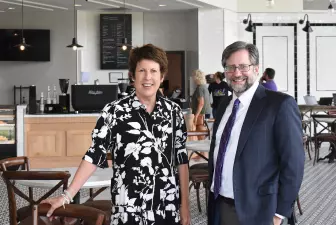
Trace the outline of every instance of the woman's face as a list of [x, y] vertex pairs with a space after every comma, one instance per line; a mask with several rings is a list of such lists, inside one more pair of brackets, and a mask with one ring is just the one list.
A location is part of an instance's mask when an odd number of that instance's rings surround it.
[[156, 61], [144, 59], [140, 61], [137, 64], [134, 77], [134, 85], [136, 92], [138, 99], [145, 98], [147, 99], [156, 96], [157, 90], [159, 89], [160, 85], [163, 81], [163, 76], [160, 70], [160, 66]]
[[199, 82], [198, 81], [196, 78], [195, 74], [192, 75], [194, 83], [195, 83], [197, 86]]

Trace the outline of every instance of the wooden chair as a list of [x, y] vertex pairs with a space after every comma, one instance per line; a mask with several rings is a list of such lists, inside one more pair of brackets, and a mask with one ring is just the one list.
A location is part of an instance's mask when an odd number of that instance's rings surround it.
[[[94, 198], [102, 192], [106, 190], [107, 188], [108, 187], [103, 187], [101, 188], [95, 192], [94, 191], [91, 187], [89, 191], [89, 194], [90, 198], [82, 205], [90, 207], [97, 209], [98, 209], [104, 212], [106, 217], [105, 224], [108, 225], [110, 224], [111, 213], [112, 209], [112, 204], [111, 200], [95, 200]], [[111, 160], [112, 162], [112, 156], [110, 152], [108, 153], [107, 154], [107, 160]]]
[[[32, 211], [33, 207], [39, 204], [42, 200], [48, 198], [58, 189], [63, 186], [63, 190], [67, 189], [68, 181], [69, 177], [71, 176], [69, 172], [65, 171], [29, 171], [29, 163], [27, 157], [17, 157], [5, 159], [0, 161], [0, 166], [2, 173], [2, 177], [7, 187], [9, 206], [10, 225], [25, 224], [31, 224], [32, 217]], [[34, 200], [33, 195], [33, 188], [29, 187], [29, 192], [28, 196], [20, 190], [15, 186], [15, 180], [44, 180], [48, 181], [53, 180], [60, 180], [54, 187], [41, 197], [37, 200]], [[17, 210], [15, 195], [16, 194], [18, 195], [29, 203], [29, 205], [24, 207]], [[9, 167], [16, 166], [24, 167], [27, 171], [9, 171]]]
[[[314, 127], [314, 134], [313, 138], [315, 147], [315, 152], [314, 161], [313, 165], [320, 160], [325, 160], [323, 159], [329, 158], [329, 162], [333, 162], [334, 158], [335, 158], [336, 146], [336, 130], [335, 132], [336, 115], [330, 114], [332, 115], [327, 115], [316, 114], [312, 115]], [[321, 159], [319, 157], [319, 153], [320, 147], [323, 142], [327, 142], [330, 143], [330, 147], [331, 153], [329, 154], [325, 157]]]
[[[61, 207], [57, 209], [53, 212], [53, 216], [66, 217], [76, 218], [80, 219], [85, 222], [96, 225], [102, 225], [106, 223], [106, 215], [100, 210], [82, 205], [70, 204], [71, 205], [66, 205], [65, 208]], [[33, 225], [39, 225], [38, 222], [38, 217], [41, 216], [46, 216], [46, 215], [50, 208], [50, 204], [42, 204], [38, 205], [34, 205], [33, 208], [34, 215], [33, 216]]]
[[[205, 163], [197, 163], [191, 166], [189, 166], [189, 179], [191, 183], [189, 186], [189, 192], [193, 186], [196, 191], [197, 203], [199, 212], [202, 212], [200, 200], [200, 196], [199, 191], [202, 183], [205, 189], [206, 205], [207, 207], [209, 183], [208, 162]], [[208, 130], [206, 131], [188, 131], [187, 133], [188, 137], [191, 136], [201, 136], [210, 137], [210, 131]], [[197, 152], [193, 151], [192, 151], [189, 157], [189, 162], [193, 154], [197, 154]], [[201, 155], [199, 155], [203, 158], [205, 156]]]

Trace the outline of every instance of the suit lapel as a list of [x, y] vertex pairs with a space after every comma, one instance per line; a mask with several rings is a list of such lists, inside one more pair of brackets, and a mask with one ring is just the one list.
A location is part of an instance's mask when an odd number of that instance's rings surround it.
[[241, 131], [238, 144], [236, 155], [236, 159], [238, 159], [243, 150], [248, 138], [251, 131], [258, 117], [263, 109], [267, 99], [266, 100], [265, 88], [259, 85], [253, 97], [246, 115]]

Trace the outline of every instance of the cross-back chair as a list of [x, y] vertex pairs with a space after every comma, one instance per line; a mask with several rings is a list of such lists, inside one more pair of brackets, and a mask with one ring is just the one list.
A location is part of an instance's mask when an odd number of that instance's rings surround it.
[[[82, 205], [70, 204], [71, 205], [66, 205], [65, 209], [61, 207], [57, 209], [53, 212], [53, 216], [66, 217], [81, 219], [81, 221], [95, 225], [101, 225], [105, 224], [106, 220], [106, 215], [100, 210]], [[34, 222], [33, 225], [41, 225], [37, 223], [39, 215], [40, 216], [46, 216], [46, 215], [50, 208], [50, 204], [45, 204], [35, 205], [33, 207], [33, 211], [34, 213], [33, 218]]]
[[[193, 186], [196, 191], [197, 203], [197, 204], [199, 212], [202, 212], [200, 200], [200, 196], [199, 191], [202, 183], [205, 190], [206, 204], [207, 206], [208, 196], [209, 177], [208, 168], [208, 164], [207, 162], [205, 163], [197, 163], [193, 165], [189, 166], [189, 179], [192, 183], [188, 186], [190, 191]], [[187, 133], [188, 137], [191, 136], [204, 136], [207, 138], [211, 137], [210, 136], [210, 132], [209, 130], [206, 130], [202, 131], [188, 131]], [[196, 154], [207, 161], [208, 159], [204, 156], [196, 151], [192, 151], [189, 157], [189, 163], [193, 154]]]
[[[330, 163], [334, 160], [336, 152], [336, 130], [335, 132], [336, 115], [316, 114], [312, 115], [314, 127], [314, 135], [313, 137], [315, 148], [314, 164], [320, 160], [323, 160], [327, 158], [328, 158]], [[330, 154], [329, 154], [323, 158], [319, 158], [320, 149], [322, 142], [326, 142], [330, 143]]]
[[[71, 176], [69, 172], [65, 171], [29, 171], [29, 162], [27, 157], [16, 157], [5, 159], [0, 161], [0, 168], [2, 173], [2, 177], [7, 187], [8, 199], [9, 203], [9, 207], [10, 225], [16, 225], [27, 219], [31, 221], [34, 206], [38, 205], [41, 201], [49, 197], [62, 186], [64, 191], [67, 187], [69, 178]], [[37, 200], [34, 200], [33, 192], [33, 188], [29, 186], [28, 196], [23, 192], [15, 185], [17, 180], [44, 180], [48, 181], [55, 180], [60, 180], [57, 184], [45, 194]], [[30, 205], [23, 207], [18, 210], [17, 208], [15, 194], [26, 200]], [[14, 166], [15, 167], [21, 167], [21, 169], [27, 169], [24, 171], [10, 171], [9, 168]]]

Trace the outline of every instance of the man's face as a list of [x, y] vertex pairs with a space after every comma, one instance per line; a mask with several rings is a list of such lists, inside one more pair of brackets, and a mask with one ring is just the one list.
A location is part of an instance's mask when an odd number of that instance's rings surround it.
[[264, 72], [262, 78], [264, 79], [262, 80], [267, 80], [267, 76], [266, 72]]
[[[249, 54], [247, 50], [239, 50], [231, 55], [226, 61], [225, 71], [225, 75], [227, 80], [227, 82], [231, 88], [232, 88], [236, 95], [240, 95], [241, 94], [251, 87], [257, 79], [259, 68], [258, 66], [252, 65], [251, 66], [251, 62], [249, 58]], [[239, 67], [240, 68], [235, 68], [235, 67]]]

